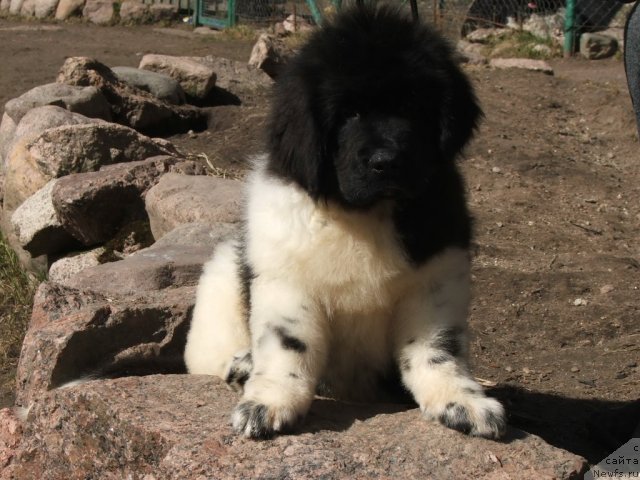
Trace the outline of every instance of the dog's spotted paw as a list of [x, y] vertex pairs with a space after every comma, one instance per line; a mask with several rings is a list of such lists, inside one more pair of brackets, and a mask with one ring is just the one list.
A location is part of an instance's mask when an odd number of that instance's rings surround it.
[[227, 374], [225, 376], [226, 383], [235, 391], [242, 393], [245, 384], [249, 379], [253, 366], [251, 350], [243, 350], [234, 356], [229, 366]]
[[302, 417], [292, 409], [272, 407], [250, 400], [245, 401], [241, 401], [236, 407], [232, 415], [232, 424], [234, 429], [237, 433], [249, 438], [258, 439], [264, 439], [272, 437], [274, 434], [288, 430]]
[[474, 395], [454, 401], [449, 402], [439, 408], [432, 408], [425, 410], [425, 414], [428, 418], [437, 420], [446, 427], [474, 436], [478, 436], [493, 439], [499, 439], [506, 431], [506, 420], [503, 406], [497, 400], [481, 395]]

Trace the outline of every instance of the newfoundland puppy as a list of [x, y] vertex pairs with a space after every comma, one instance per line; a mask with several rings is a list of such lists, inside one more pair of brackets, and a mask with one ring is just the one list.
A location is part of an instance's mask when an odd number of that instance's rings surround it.
[[316, 392], [342, 399], [379, 400], [381, 388], [394, 378], [416, 401], [425, 417], [471, 435], [498, 438], [506, 428], [502, 404], [486, 395], [470, 374], [466, 362], [468, 339], [466, 321], [470, 295], [469, 270], [470, 219], [464, 200], [464, 186], [454, 161], [472, 135], [481, 114], [471, 85], [457, 64], [451, 46], [435, 31], [388, 8], [359, 7], [342, 12], [332, 22], [317, 31], [278, 77], [268, 128], [268, 154], [258, 160], [248, 182], [243, 229], [237, 237], [220, 245], [204, 268], [184, 357], [189, 373], [217, 375], [243, 394], [231, 417], [235, 431], [250, 438], [265, 438], [289, 428], [305, 416]]

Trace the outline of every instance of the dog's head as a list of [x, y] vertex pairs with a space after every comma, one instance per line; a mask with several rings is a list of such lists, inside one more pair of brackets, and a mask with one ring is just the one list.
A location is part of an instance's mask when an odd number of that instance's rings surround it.
[[352, 208], [368, 208], [382, 199], [418, 196], [444, 165], [452, 162], [469, 140], [481, 114], [472, 87], [454, 59], [452, 48], [439, 34], [391, 9], [356, 8], [342, 13], [331, 23], [315, 33], [278, 78], [269, 127], [270, 171], [277, 176], [296, 182], [315, 199], [330, 199]]

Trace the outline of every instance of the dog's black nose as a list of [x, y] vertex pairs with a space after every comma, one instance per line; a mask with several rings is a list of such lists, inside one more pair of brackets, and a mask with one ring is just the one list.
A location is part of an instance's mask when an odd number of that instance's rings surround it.
[[396, 152], [388, 149], [378, 149], [373, 152], [369, 159], [368, 165], [371, 170], [377, 173], [388, 173], [393, 170], [397, 167], [397, 157]]

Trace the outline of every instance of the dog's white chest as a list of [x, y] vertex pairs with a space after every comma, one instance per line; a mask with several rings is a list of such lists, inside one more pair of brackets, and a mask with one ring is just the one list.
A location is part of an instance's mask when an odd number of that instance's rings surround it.
[[305, 194], [293, 188], [259, 176], [251, 188], [262, 190], [258, 195], [252, 193], [248, 208], [249, 220], [248, 251], [249, 259], [259, 276], [264, 271], [304, 286], [307, 293], [324, 307], [330, 316], [336, 316], [377, 311], [388, 307], [402, 282], [397, 281], [411, 270], [398, 244], [389, 213], [382, 208], [375, 215], [350, 212], [335, 206], [318, 206]]

